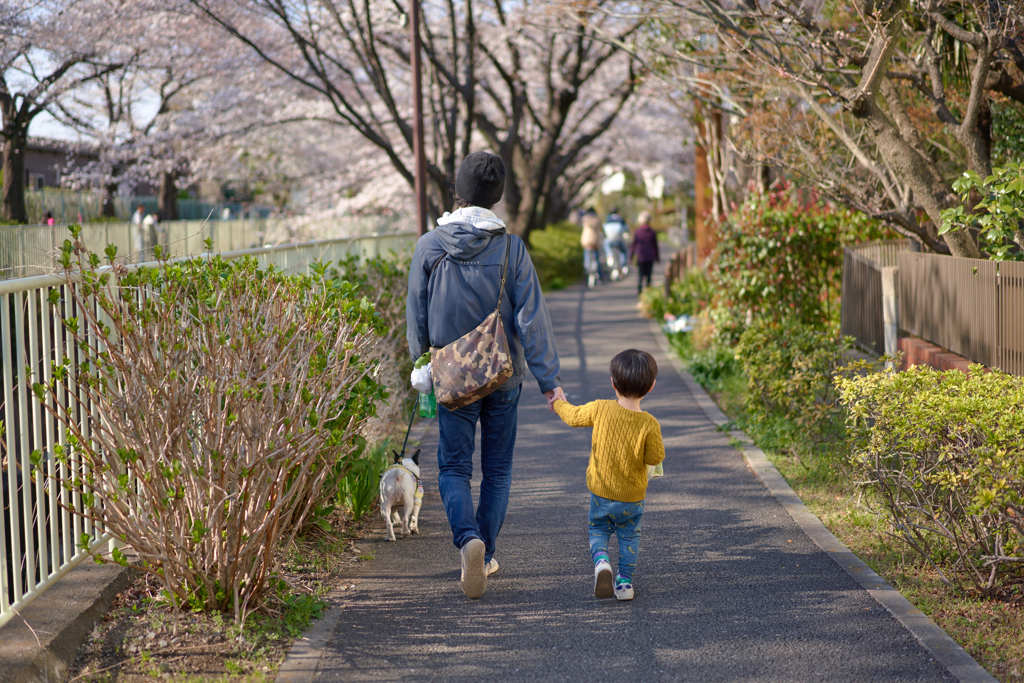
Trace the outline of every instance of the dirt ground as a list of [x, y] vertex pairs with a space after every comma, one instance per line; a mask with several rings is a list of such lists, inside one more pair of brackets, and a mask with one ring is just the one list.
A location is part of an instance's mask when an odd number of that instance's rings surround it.
[[140, 574], [115, 600], [111, 610], [94, 628], [80, 650], [68, 678], [72, 681], [147, 681], [157, 678], [172, 680], [272, 680], [293, 641], [323, 609], [318, 598], [336, 587], [342, 587], [357, 563], [371, 559], [359, 549], [359, 540], [370, 534], [377, 518], [372, 512], [357, 523], [341, 518], [332, 521], [333, 531], [301, 540], [282, 555], [282, 589], [267, 609], [249, 618], [244, 628], [238, 628], [230, 615], [179, 610], [160, 598], [160, 584], [151, 576]]

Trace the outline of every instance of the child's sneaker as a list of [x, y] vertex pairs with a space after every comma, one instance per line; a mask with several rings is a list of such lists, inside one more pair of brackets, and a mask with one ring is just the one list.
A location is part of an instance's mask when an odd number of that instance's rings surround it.
[[613, 597], [613, 584], [612, 569], [610, 563], [606, 560], [602, 559], [595, 564], [594, 577], [594, 595], [598, 598], [609, 598]]
[[623, 601], [632, 600], [634, 597], [634, 590], [630, 579], [618, 576], [616, 578], [614, 589], [614, 594], [617, 600]]
[[498, 571], [500, 567], [498, 561], [492, 557], [490, 561], [485, 564], [485, 572], [487, 576], [494, 574]]

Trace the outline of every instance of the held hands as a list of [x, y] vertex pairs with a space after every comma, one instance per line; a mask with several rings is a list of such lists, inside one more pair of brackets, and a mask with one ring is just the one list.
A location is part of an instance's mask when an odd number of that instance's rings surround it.
[[554, 389], [544, 393], [545, 397], [546, 397], [549, 409], [553, 410], [553, 404], [555, 400], [567, 400], [566, 396], [562, 387], [558, 386]]

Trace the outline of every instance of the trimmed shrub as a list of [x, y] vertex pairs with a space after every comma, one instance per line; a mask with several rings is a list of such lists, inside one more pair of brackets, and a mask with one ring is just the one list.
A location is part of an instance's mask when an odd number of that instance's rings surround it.
[[836, 380], [842, 402], [848, 410], [848, 428], [854, 445], [851, 463], [859, 479], [881, 500], [892, 522], [894, 533], [941, 570], [947, 582], [995, 595], [1012, 585], [1024, 583], [1024, 379], [973, 366], [967, 374], [957, 371], [940, 372], [920, 365], [901, 373], [886, 372]]
[[684, 315], [691, 316], [695, 315], [709, 306], [713, 297], [713, 287], [707, 274], [702, 268], [688, 268], [682, 277], [672, 283], [667, 297], [663, 287], [648, 287], [641, 293], [641, 301], [646, 315], [661, 321], [666, 314], [677, 316]]
[[[115, 264], [116, 249], [106, 250], [111, 267], [100, 269], [100, 259], [77, 243], [65, 242], [62, 257], [72, 297], [64, 327], [77, 348], [76, 358], [57, 359], [49, 385], [35, 384], [33, 390], [65, 428], [65, 444], [54, 452], [63, 473], [61, 484], [81, 497], [81, 513], [96, 520], [138, 554], [141, 568], [160, 577], [167, 597], [180, 605], [233, 612], [237, 621], [260, 602], [277, 562], [277, 549], [292, 539], [319, 501], [324, 482], [337, 464], [358, 457], [364, 445], [360, 431], [384, 393], [372, 375], [378, 359], [374, 327], [380, 324], [371, 303], [345, 288], [328, 286], [320, 276], [289, 276], [251, 260], [193, 259], [130, 272]], [[62, 400], [71, 391], [103, 418], [84, 425], [74, 402]]]
[[535, 230], [530, 233], [529, 251], [543, 289], [548, 290], [559, 290], [582, 279], [584, 275], [582, 263], [583, 253], [580, 243], [580, 227], [570, 222], [565, 221], [548, 226], [542, 230]]
[[830, 332], [794, 320], [774, 321], [761, 319], [754, 322], [741, 336], [736, 351], [747, 380], [746, 410], [754, 416], [778, 415], [788, 418], [804, 429], [813, 440], [819, 440], [827, 434], [841, 412], [837, 392], [833, 384], [833, 376], [844, 363], [844, 352], [853, 347], [850, 338], [837, 338]]

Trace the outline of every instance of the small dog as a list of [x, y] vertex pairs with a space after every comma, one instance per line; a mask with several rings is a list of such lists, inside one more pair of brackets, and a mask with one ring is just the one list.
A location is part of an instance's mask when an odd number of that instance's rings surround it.
[[[380, 508], [387, 525], [387, 541], [395, 541], [394, 524], [401, 524], [402, 535], [418, 534], [418, 516], [422, 503], [423, 489], [420, 479], [419, 461], [420, 449], [417, 449], [411, 457], [403, 457], [400, 453], [394, 452], [394, 462], [382, 475], [380, 483]], [[402, 507], [402, 516], [398, 511], [398, 507]]]

